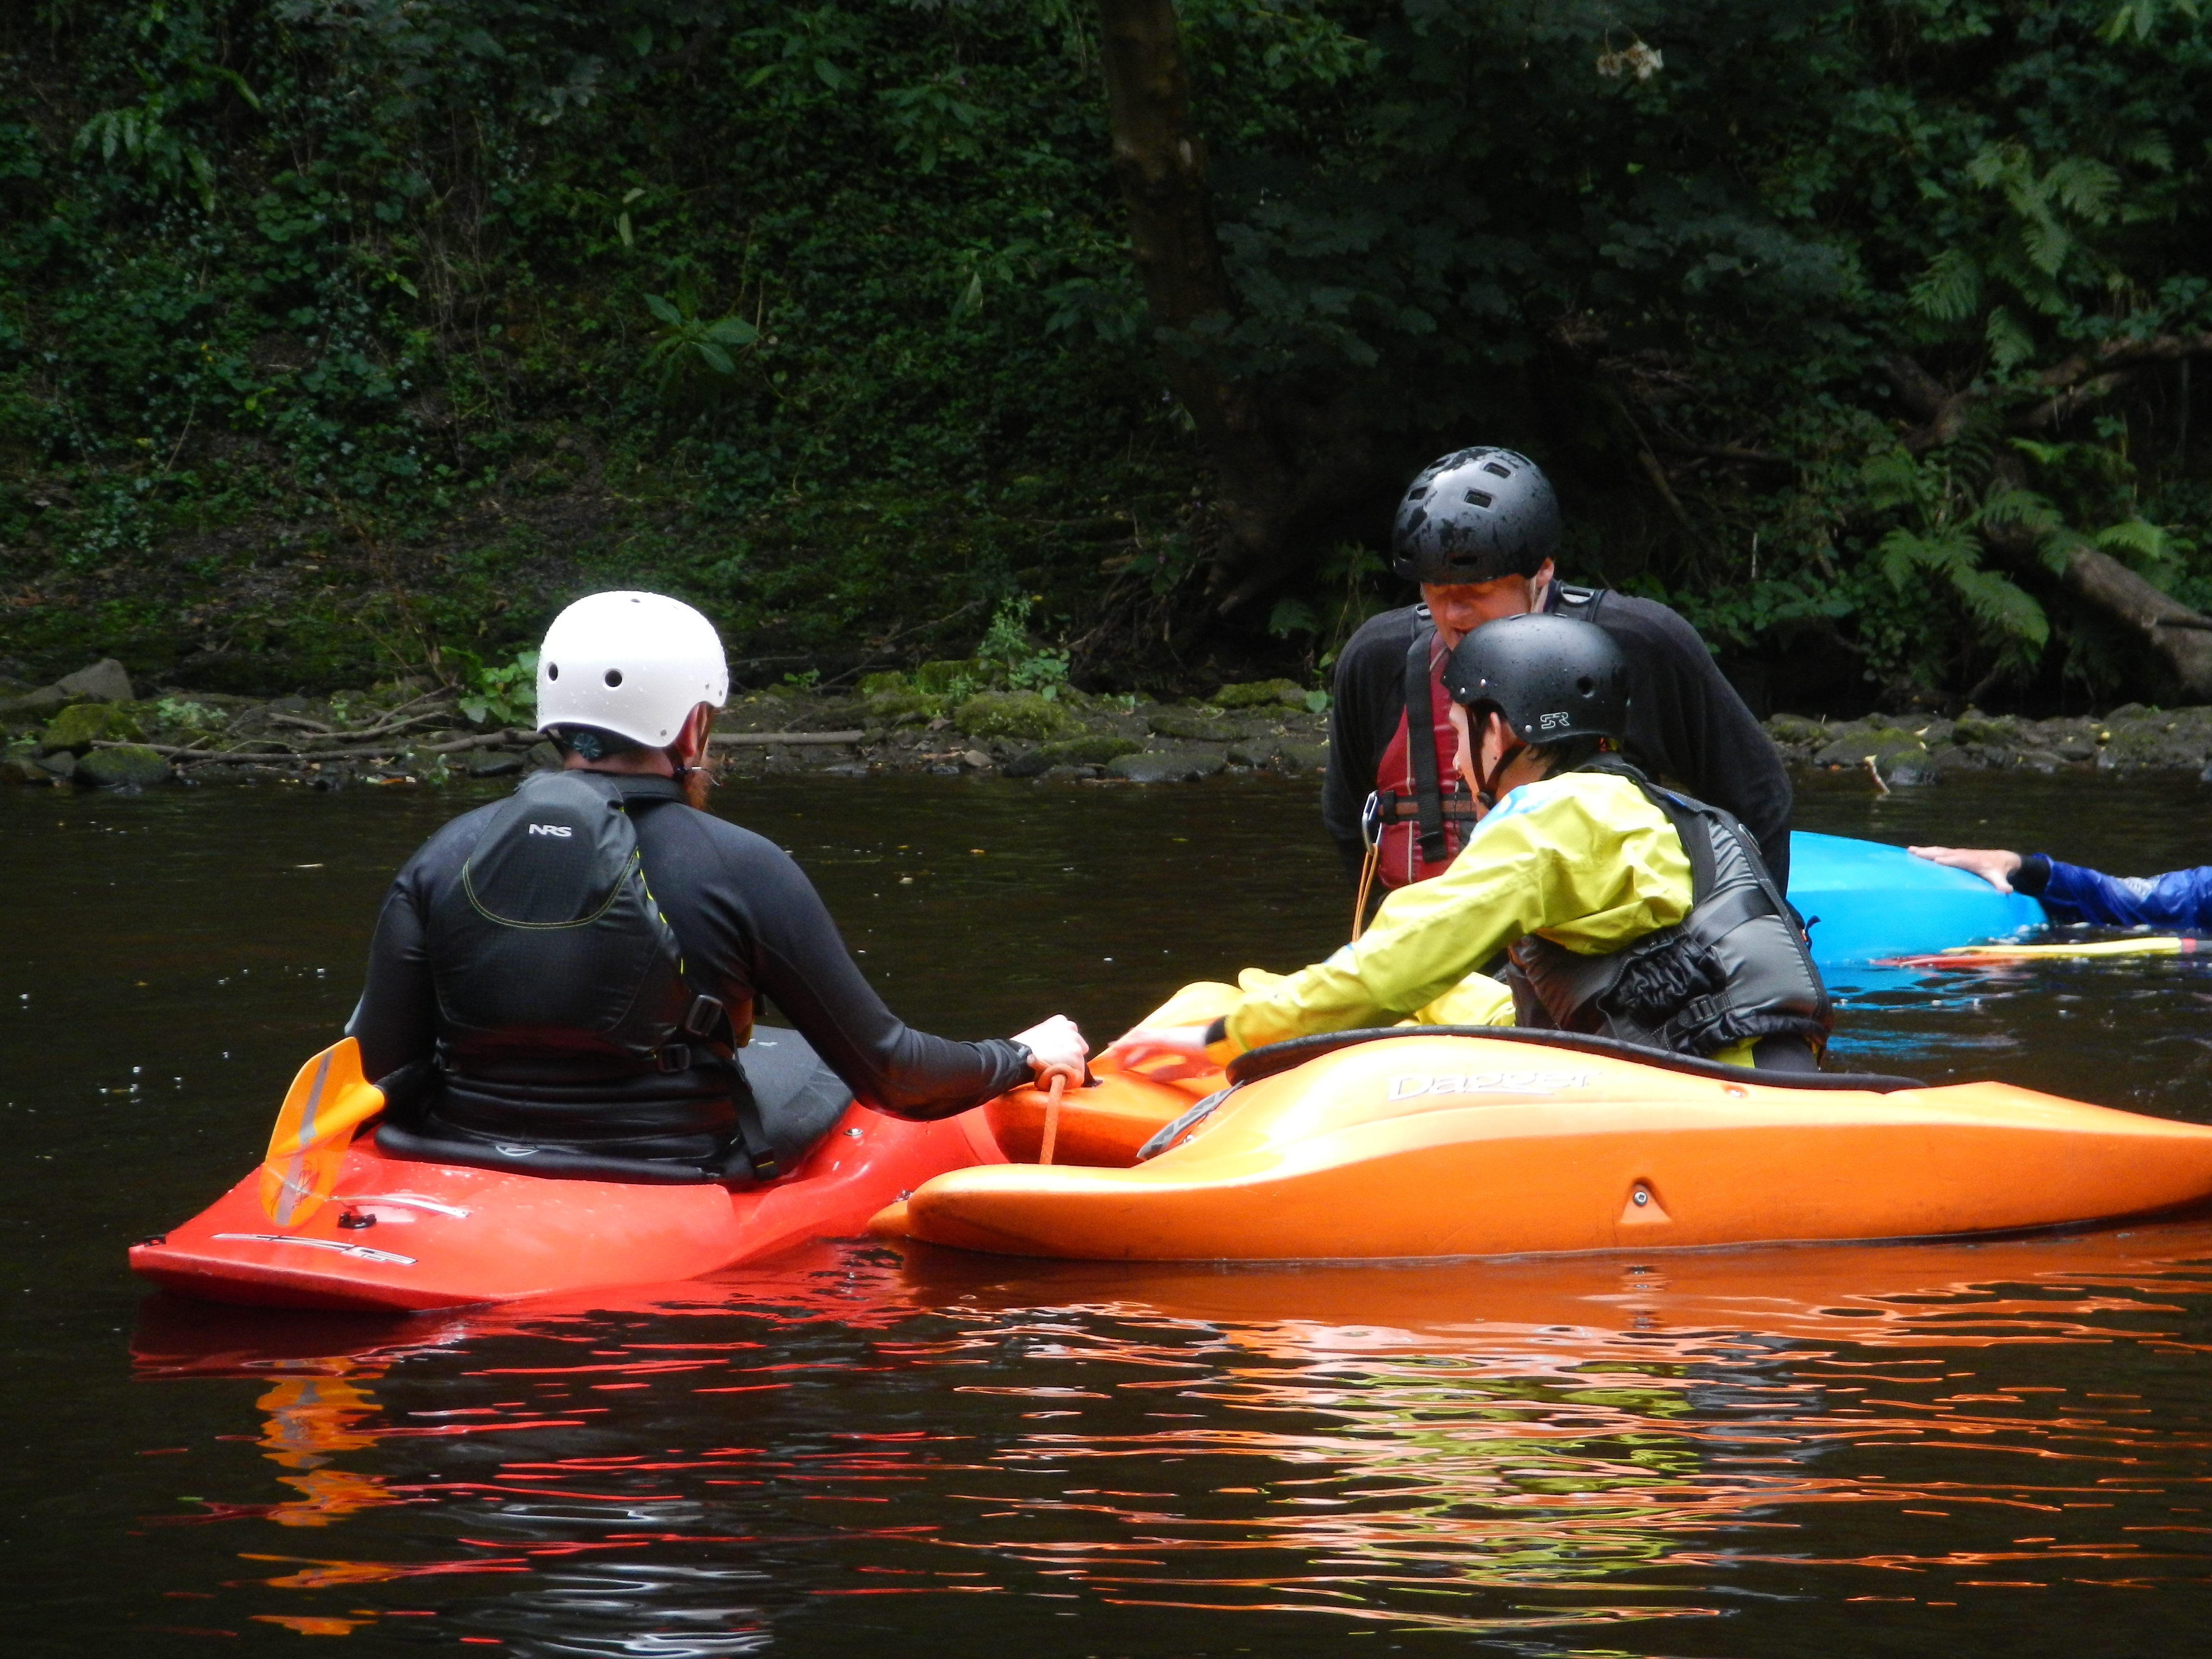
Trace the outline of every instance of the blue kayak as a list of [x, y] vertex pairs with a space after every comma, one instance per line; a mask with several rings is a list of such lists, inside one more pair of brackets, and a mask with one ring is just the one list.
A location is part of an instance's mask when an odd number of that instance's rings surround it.
[[1830, 835], [1793, 831], [1789, 898], [1808, 923], [1813, 957], [1824, 973], [1891, 958], [1934, 954], [1949, 947], [2007, 939], [2045, 924], [2046, 915], [2039, 902], [2017, 893], [2002, 894], [1975, 875], [1915, 858], [1901, 848]]

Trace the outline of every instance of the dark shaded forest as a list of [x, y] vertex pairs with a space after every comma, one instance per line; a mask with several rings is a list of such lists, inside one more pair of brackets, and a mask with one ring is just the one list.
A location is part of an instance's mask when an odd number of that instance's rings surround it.
[[1079, 684], [1168, 689], [1261, 670], [1316, 675], [1363, 615], [1404, 598], [1380, 557], [1398, 490], [1434, 453], [1479, 441], [1524, 448], [1558, 481], [1571, 524], [1564, 572], [1668, 599], [1696, 621], [1759, 703], [1836, 712], [1964, 702], [2051, 711], [2136, 697], [2212, 701], [2212, 21], [2187, 0], [21, 0], [0, 10], [0, 677], [29, 684], [112, 653], [143, 678], [234, 692], [329, 687], [410, 673], [483, 685], [576, 592], [631, 582], [682, 593], [717, 617], [745, 681], [825, 680], [969, 652], [988, 629], [1069, 653]]

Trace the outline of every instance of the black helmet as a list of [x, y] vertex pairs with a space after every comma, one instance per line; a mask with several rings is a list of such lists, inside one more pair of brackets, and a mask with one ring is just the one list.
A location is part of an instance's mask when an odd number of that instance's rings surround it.
[[1611, 637], [1595, 623], [1571, 617], [1533, 614], [1491, 621], [1462, 639], [1446, 661], [1442, 679], [1450, 696], [1471, 709], [1486, 706], [1496, 708], [1515, 734], [1526, 743], [1542, 745], [1574, 737], [1621, 738], [1626, 735], [1629, 703], [1626, 660]]
[[1542, 470], [1516, 451], [1480, 446], [1456, 452], [1433, 463], [1417, 477], [1399, 505], [1392, 538], [1393, 568], [1402, 579], [1437, 585], [1475, 584], [1511, 575], [1532, 576], [1557, 550], [1563, 528], [1556, 496]]

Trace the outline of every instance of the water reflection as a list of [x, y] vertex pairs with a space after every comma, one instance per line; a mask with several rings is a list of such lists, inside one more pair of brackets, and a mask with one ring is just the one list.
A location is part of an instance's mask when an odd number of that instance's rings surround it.
[[543, 1654], [729, 1655], [780, 1642], [814, 1646], [863, 1607], [932, 1626], [987, 1600], [1000, 1635], [1085, 1620], [1232, 1615], [1257, 1626], [1222, 1644], [1296, 1645], [1327, 1629], [1436, 1630], [1579, 1646], [1593, 1626], [1747, 1616], [1767, 1597], [1903, 1607], [2130, 1583], [2180, 1588], [2206, 1569], [2205, 1451], [2191, 1399], [2212, 1331], [2212, 1222], [1980, 1244], [1689, 1253], [1659, 1259], [1253, 1270], [1029, 1263], [848, 1247], [624, 1309], [533, 1308], [309, 1335], [283, 1317], [183, 1318], [157, 1298], [137, 1336], [139, 1372], [149, 1379], [251, 1379], [270, 1420], [257, 1443], [300, 1499], [222, 1507], [222, 1525], [318, 1523], [355, 1540], [343, 1555], [239, 1549], [285, 1620], [422, 1617]]

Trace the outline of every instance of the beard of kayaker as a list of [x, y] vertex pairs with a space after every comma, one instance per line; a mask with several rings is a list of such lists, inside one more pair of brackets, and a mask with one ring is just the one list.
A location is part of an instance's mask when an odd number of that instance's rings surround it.
[[1400, 504], [1389, 538], [1393, 573], [1418, 586], [1421, 602], [1370, 618], [1346, 644], [1336, 665], [1322, 817], [1358, 891], [1362, 921], [1385, 892], [1440, 874], [1465, 843], [1480, 810], [1453, 774], [1443, 666], [1450, 653], [1476, 631], [1531, 613], [1579, 617], [1607, 631], [1627, 660], [1633, 714], [1620, 747], [1639, 770], [1732, 812], [1752, 830], [1776, 879], [1786, 886], [1793, 792], [1778, 754], [1688, 622], [1654, 600], [1559, 581], [1554, 562], [1565, 532], [1559, 499], [1541, 468], [1523, 453], [1482, 445], [1441, 457], [1413, 479]]
[[[1087, 1048], [1074, 1024], [1057, 1015], [1009, 1039], [954, 1042], [908, 1028], [867, 986], [807, 878], [779, 847], [703, 811], [713, 720], [727, 698], [727, 665], [712, 623], [688, 604], [650, 592], [604, 592], [570, 605], [546, 633], [538, 671], [538, 725], [565, 754], [562, 769], [527, 776], [510, 799], [463, 815], [431, 837], [397, 877], [378, 922], [363, 997], [348, 1028], [388, 1102], [377, 1144], [397, 1157], [623, 1182], [763, 1183], [793, 1170], [854, 1102], [896, 1116], [927, 1121], [957, 1115], [1026, 1080], [1081, 1077]], [[755, 1005], [765, 997], [798, 1027], [753, 1042]]]
[[[1312, 1034], [1399, 1024], [1558, 1028], [1722, 1061], [1789, 1070], [1816, 1070], [1833, 1014], [1799, 924], [1747, 831], [1725, 811], [1655, 785], [1617, 752], [1630, 719], [1629, 665], [1607, 632], [1586, 621], [1539, 615], [1501, 619], [1467, 635], [1449, 655], [1442, 680], [1453, 700], [1458, 773], [1482, 811], [1464, 850], [1443, 873], [1390, 893], [1369, 928], [1325, 961], [1285, 976], [1247, 969], [1237, 986], [1188, 987], [1167, 1006], [1188, 1020], [1213, 991], [1220, 1012], [1210, 1024], [1146, 1023], [1112, 1045], [1123, 1063], [1168, 1053], [1224, 1063], [1248, 1049]], [[1503, 953], [1509, 964], [1503, 981], [1482, 971]]]

